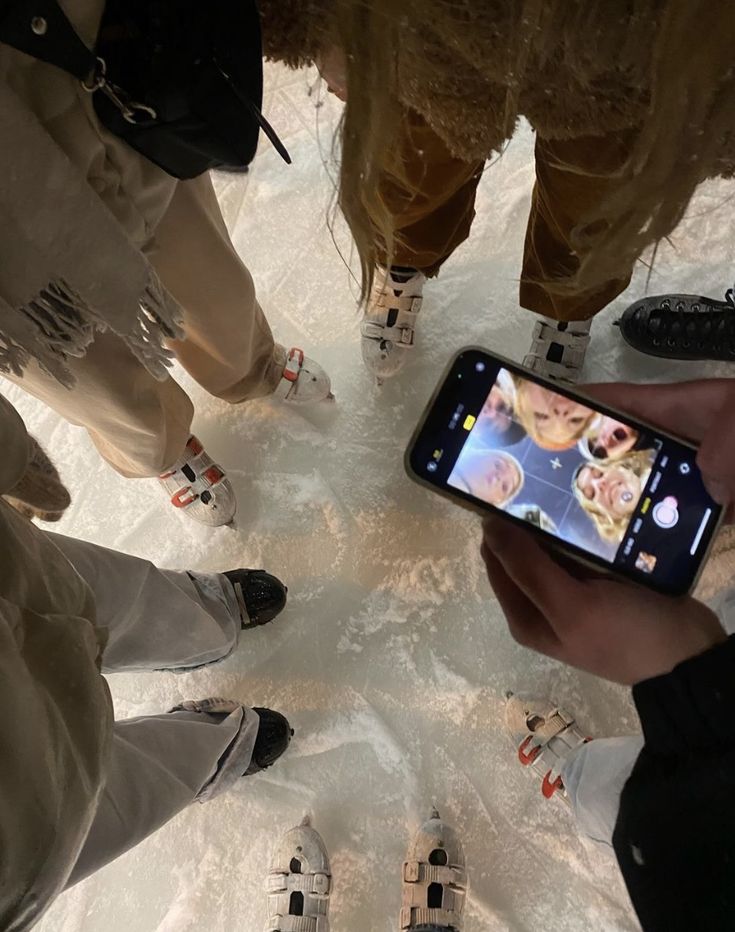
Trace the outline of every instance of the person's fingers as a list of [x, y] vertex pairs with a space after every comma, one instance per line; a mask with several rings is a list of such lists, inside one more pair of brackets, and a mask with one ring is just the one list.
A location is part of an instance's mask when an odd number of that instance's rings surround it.
[[540, 545], [530, 533], [501, 519], [492, 518], [484, 520], [484, 545], [498, 561], [510, 580], [548, 623], [553, 633], [559, 640], [563, 640], [565, 630], [569, 630], [579, 611], [585, 605], [582, 595], [585, 584], [572, 576], [556, 562]]
[[583, 390], [596, 400], [629, 413], [635, 418], [640, 418], [701, 445], [697, 460], [707, 488], [714, 499], [724, 505], [731, 505], [735, 500], [735, 379], [711, 379], [665, 385], [640, 385], [621, 383], [606, 383], [584, 386]]
[[498, 559], [483, 540], [481, 552], [486, 568], [489, 582], [503, 611], [512, 637], [523, 646], [551, 656], [556, 656], [560, 643], [547, 621], [509, 577]]
[[697, 459], [697, 463], [702, 472], [708, 490], [715, 500], [724, 505], [732, 504], [735, 500], [735, 380], [728, 380], [729, 384], [724, 388], [720, 397], [720, 407], [714, 417], [710, 428], [703, 437]]
[[603, 404], [629, 414], [632, 418], [646, 421], [678, 436], [697, 442], [701, 441], [714, 421], [721, 407], [723, 396], [728, 392], [730, 380], [713, 379], [667, 384], [598, 383], [580, 386], [582, 391]]

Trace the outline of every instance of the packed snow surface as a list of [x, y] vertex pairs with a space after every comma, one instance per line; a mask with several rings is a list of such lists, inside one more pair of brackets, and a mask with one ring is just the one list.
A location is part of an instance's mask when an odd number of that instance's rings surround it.
[[[464, 344], [481, 344], [519, 360], [527, 349], [533, 318], [517, 307], [517, 281], [533, 176], [533, 135], [523, 126], [503, 156], [488, 167], [481, 183], [473, 234], [425, 291], [418, 347], [402, 375], [378, 390], [361, 364], [355, 282], [340, 254], [350, 261], [349, 239], [337, 221], [333, 242], [326, 220], [334, 197], [331, 143], [340, 105], [315, 88], [315, 74], [268, 67], [265, 111], [292, 153], [291, 168], [266, 143], [247, 176], [217, 176], [218, 193], [237, 248], [254, 275], [261, 302], [280, 343], [301, 346], [329, 370], [337, 398], [333, 406], [294, 411], [267, 399], [235, 408], [208, 396], [180, 371], [175, 372], [196, 403], [195, 430], [215, 458], [228, 468], [240, 501], [236, 529], [207, 530], [171, 512], [153, 481], [125, 481], [102, 463], [83, 430], [72, 427], [15, 388], [2, 386], [58, 461], [75, 499], [59, 530], [181, 569], [213, 570], [262, 565], [288, 582], [290, 603], [276, 623], [245, 635], [237, 652], [221, 665], [188, 674], [120, 674], [109, 677], [118, 718], [158, 712], [184, 699], [220, 695], [282, 710], [297, 730], [290, 751], [276, 766], [207, 805], [194, 805], [138, 847], [58, 899], [40, 928], [47, 932], [256, 932], [267, 919], [263, 884], [272, 849], [281, 834], [310, 812], [331, 853], [334, 876], [331, 916], [334, 932], [395, 932], [400, 903], [400, 867], [409, 838], [434, 804], [464, 839], [470, 876], [465, 932], [632, 930], [637, 926], [612, 855], [581, 839], [565, 806], [543, 800], [537, 783], [520, 767], [502, 724], [504, 691], [550, 696], [575, 714], [589, 735], [630, 734], [638, 725], [627, 691], [530, 653], [513, 643], [480, 565], [478, 519], [409, 482], [401, 458], [408, 438], [450, 354]], [[719, 294], [731, 283], [734, 236], [729, 185], [704, 186], [674, 239], [660, 250], [648, 288]], [[594, 322], [588, 378], [658, 380], [725, 371], [725, 367], [673, 364], [641, 357], [625, 347], [610, 322], [647, 287], [642, 265], [628, 291]]]

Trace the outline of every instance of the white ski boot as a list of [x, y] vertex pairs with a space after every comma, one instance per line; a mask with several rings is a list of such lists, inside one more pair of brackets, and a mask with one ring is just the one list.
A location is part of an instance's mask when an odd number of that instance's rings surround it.
[[331, 885], [330, 861], [322, 838], [311, 825], [308, 815], [300, 825], [292, 829], [284, 835], [274, 856], [267, 882], [268, 906], [269, 917], [264, 932], [329, 932], [328, 910]]
[[547, 799], [554, 797], [570, 804], [560, 773], [568, 756], [581, 745], [591, 740], [579, 730], [573, 717], [557, 707], [549, 700], [525, 700], [509, 692], [506, 696], [506, 723], [517, 750], [518, 759], [523, 766], [530, 767], [541, 779], [541, 793]]
[[188, 517], [203, 524], [214, 527], [229, 524], [234, 517], [236, 510], [236, 499], [234, 491], [223, 469], [210, 458], [197, 438], [191, 435], [187, 443], [184, 455], [167, 471], [159, 476], [159, 481], [167, 494], [172, 505]]
[[362, 357], [367, 368], [375, 377], [379, 385], [387, 378], [395, 376], [405, 364], [407, 353], [414, 345], [417, 319], [422, 303], [422, 289], [426, 279], [423, 273], [413, 270], [386, 269], [377, 268], [361, 326], [361, 341]]
[[465, 858], [461, 842], [456, 832], [440, 819], [438, 812], [434, 808], [429, 819], [422, 825], [411, 843], [403, 866], [402, 889], [402, 907], [400, 917], [400, 932], [423, 930], [449, 930], [461, 932], [463, 911], [467, 886]]
[[274, 396], [286, 402], [293, 404], [305, 404], [314, 403], [326, 400], [333, 400], [334, 396], [331, 391], [331, 385], [329, 377], [323, 368], [313, 360], [305, 356], [303, 350], [294, 347], [287, 352], [283, 375], [274, 392]]
[[563, 383], [574, 384], [579, 380], [590, 339], [590, 321], [561, 322], [543, 317], [534, 326], [530, 351], [523, 359], [523, 365], [538, 375]]

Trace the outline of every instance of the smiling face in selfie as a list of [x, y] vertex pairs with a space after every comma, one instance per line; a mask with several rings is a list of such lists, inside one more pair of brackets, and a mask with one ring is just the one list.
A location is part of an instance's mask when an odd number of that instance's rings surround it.
[[522, 467], [516, 458], [504, 451], [492, 450], [476, 450], [462, 458], [462, 462], [457, 465], [450, 478], [450, 484], [474, 496], [484, 502], [501, 508], [508, 504], [518, 493], [524, 484], [524, 475]]
[[576, 481], [577, 488], [586, 501], [613, 518], [629, 517], [635, 509], [642, 490], [641, 479], [625, 466], [619, 465], [604, 467], [591, 464], [582, 467], [578, 474]]
[[518, 492], [523, 482], [522, 473], [517, 461], [512, 457], [499, 451], [483, 457], [482, 469], [477, 481], [473, 483], [475, 493], [489, 503], [496, 506], [502, 506], [511, 500]]
[[547, 449], [561, 450], [571, 447], [582, 435], [595, 415], [591, 409], [573, 400], [560, 395], [540, 385], [523, 380], [517, 386], [516, 411], [528, 433], [537, 445]]

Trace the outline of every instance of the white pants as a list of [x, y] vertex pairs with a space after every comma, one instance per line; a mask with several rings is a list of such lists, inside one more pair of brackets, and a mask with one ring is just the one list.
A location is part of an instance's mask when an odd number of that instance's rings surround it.
[[[577, 820], [580, 832], [594, 841], [611, 846], [613, 832], [618, 815], [620, 795], [644, 744], [642, 735], [597, 739], [582, 745], [570, 755], [561, 771], [561, 776]], [[721, 593], [710, 603], [728, 634], [735, 633], [735, 586]]]
[[[137, 844], [195, 800], [204, 801], [237, 784], [250, 763], [260, 721], [256, 712], [236, 701], [215, 699], [186, 703], [169, 712], [115, 721], [105, 787], [92, 826], [68, 882], [69, 887]], [[185, 671], [223, 659], [237, 646], [241, 628], [240, 612], [232, 588], [222, 575], [160, 570], [146, 560], [52, 533], [47, 534], [94, 593], [98, 626], [108, 639], [102, 656], [102, 672], [164, 670]]]

